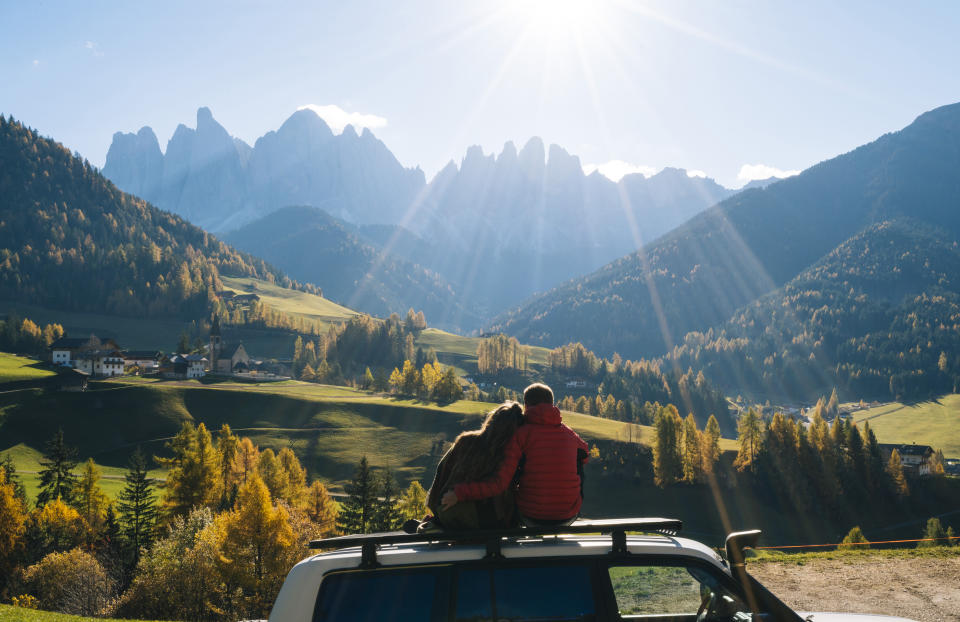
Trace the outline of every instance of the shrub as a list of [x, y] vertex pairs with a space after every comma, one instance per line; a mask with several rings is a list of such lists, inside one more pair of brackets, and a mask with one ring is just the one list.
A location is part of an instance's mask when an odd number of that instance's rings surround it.
[[854, 526], [843, 539], [841, 544], [840, 549], [870, 549], [870, 542], [865, 537], [860, 527], [858, 526]]
[[38, 563], [28, 567], [24, 574], [24, 582], [31, 595], [36, 597], [43, 608], [71, 614], [91, 616], [103, 613], [113, 593], [114, 583], [94, 556], [78, 548], [62, 553], [50, 553]]
[[918, 543], [918, 547], [923, 547], [944, 546], [948, 544], [946, 532], [938, 518], [933, 517], [928, 520], [923, 536], [926, 541], [922, 541]]

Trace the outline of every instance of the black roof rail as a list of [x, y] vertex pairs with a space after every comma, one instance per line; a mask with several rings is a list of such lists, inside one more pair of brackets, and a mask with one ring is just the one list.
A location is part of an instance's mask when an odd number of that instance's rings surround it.
[[592, 520], [579, 519], [570, 525], [545, 526], [457, 531], [440, 531], [412, 534], [401, 531], [342, 536], [311, 541], [310, 549], [332, 548], [363, 547], [367, 556], [374, 547], [381, 545], [436, 542], [441, 543], [470, 543], [487, 542], [489, 553], [493, 545], [495, 555], [499, 553], [499, 543], [502, 538], [522, 538], [566, 534], [592, 534], [611, 535], [614, 543], [614, 552], [626, 552], [626, 531], [652, 532], [674, 535], [682, 529], [682, 520], [667, 518], [624, 518]]

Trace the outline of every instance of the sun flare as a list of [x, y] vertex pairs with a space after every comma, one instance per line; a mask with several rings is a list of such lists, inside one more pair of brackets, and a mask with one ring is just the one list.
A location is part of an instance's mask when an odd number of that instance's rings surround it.
[[584, 25], [596, 21], [603, 3], [595, 0], [509, 0], [506, 5], [511, 19], [521, 25], [531, 37], [542, 39], [557, 39], [567, 37], [580, 32]]

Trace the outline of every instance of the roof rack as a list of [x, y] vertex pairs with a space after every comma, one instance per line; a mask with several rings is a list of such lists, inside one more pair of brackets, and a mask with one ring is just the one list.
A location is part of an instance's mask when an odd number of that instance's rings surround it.
[[376, 560], [376, 550], [380, 545], [419, 543], [471, 543], [486, 542], [488, 558], [502, 557], [500, 541], [504, 538], [527, 538], [550, 535], [573, 534], [591, 534], [612, 535], [612, 553], [627, 553], [626, 531], [653, 532], [673, 536], [683, 527], [680, 519], [660, 518], [622, 518], [624, 519], [578, 520], [570, 525], [545, 526], [457, 531], [442, 531], [412, 534], [401, 531], [343, 536], [311, 541], [310, 549], [362, 547], [361, 566], [366, 568], [379, 566]]

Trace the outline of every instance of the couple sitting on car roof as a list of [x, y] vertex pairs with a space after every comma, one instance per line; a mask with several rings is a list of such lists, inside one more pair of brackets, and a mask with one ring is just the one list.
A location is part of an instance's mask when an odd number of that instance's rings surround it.
[[489, 413], [480, 430], [461, 433], [440, 462], [428, 498], [428, 506], [440, 528], [447, 530], [510, 527], [522, 523], [528, 526], [571, 524], [579, 514], [582, 502], [582, 471], [587, 458], [587, 445], [572, 429], [562, 423], [561, 411], [554, 405], [554, 394], [546, 384], [537, 383], [525, 388], [523, 409], [515, 402], [507, 402]]

